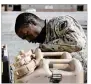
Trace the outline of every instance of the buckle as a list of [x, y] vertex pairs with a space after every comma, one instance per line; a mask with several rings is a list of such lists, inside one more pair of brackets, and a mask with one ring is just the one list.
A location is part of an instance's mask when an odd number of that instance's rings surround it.
[[52, 72], [52, 76], [50, 78], [50, 82], [55, 83], [59, 83], [62, 79], [62, 74], [59, 73], [59, 70], [53, 70]]

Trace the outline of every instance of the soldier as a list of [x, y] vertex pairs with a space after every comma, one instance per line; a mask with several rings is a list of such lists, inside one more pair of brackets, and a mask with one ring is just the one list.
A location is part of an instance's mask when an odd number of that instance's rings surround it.
[[40, 47], [42, 51], [47, 51], [45, 52], [51, 51], [70, 52], [73, 57], [79, 59], [81, 62], [84, 68], [85, 76], [85, 83], [87, 79], [87, 63], [86, 58], [88, 57], [84, 55], [84, 54], [86, 50], [86, 37], [83, 30], [81, 26], [73, 17], [66, 15], [67, 16], [62, 16], [53, 18], [48, 21], [40, 19], [40, 18], [35, 15], [31, 13], [21, 13], [16, 19], [15, 27], [15, 31], [18, 36], [23, 39], [28, 41], [29, 42], [36, 43], [36, 42], [40, 43], [39, 49]]

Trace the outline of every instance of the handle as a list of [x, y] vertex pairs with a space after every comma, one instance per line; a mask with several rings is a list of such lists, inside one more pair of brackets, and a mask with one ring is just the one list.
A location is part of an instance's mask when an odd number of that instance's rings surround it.
[[[52, 73], [49, 68], [49, 64], [51, 63], [62, 64], [67, 64], [73, 59], [60, 59], [62, 60], [58, 59], [43, 59], [43, 67], [47, 73], [48, 76], [51, 76], [52, 74]], [[67, 72], [64, 74], [63, 70], [62, 72], [59, 72], [62, 74], [66, 75], [67, 73]], [[62, 67], [61, 66], [61, 68], [62, 68]], [[72, 74], [72, 73], [71, 72], [71, 74]]]
[[41, 52], [41, 51], [38, 47], [35, 51], [36, 61], [37, 66], [38, 64], [39, 63], [42, 58], [43, 60], [43, 57], [48, 56], [61, 56], [62, 59], [72, 59], [72, 55], [71, 57], [70, 53], [66, 52]]

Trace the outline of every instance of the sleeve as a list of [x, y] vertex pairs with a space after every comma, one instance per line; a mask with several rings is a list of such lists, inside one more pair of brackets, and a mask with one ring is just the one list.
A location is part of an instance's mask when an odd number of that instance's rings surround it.
[[[58, 44], [52, 43], [51, 42], [47, 44], [40, 44], [39, 48], [44, 52], [52, 52], [50, 51], [59, 52], [57, 51], [64, 52], [71, 52], [69, 53], [73, 52], [76, 52], [81, 50], [82, 48], [82, 47], [74, 45], [64, 44], [66, 43], [60, 44]], [[56, 41], [58, 42], [59, 40], [59, 43], [61, 39], [57, 39]], [[55, 41], [55, 40], [54, 39], [54, 41]]]

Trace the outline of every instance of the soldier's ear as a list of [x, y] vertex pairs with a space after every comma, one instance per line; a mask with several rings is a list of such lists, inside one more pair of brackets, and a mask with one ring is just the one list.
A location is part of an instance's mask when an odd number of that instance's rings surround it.
[[30, 19], [29, 23], [35, 25], [36, 25], [36, 22], [32, 19]]
[[61, 25], [61, 29], [63, 29], [67, 27], [68, 23], [67, 21], [63, 21], [63, 23]]

